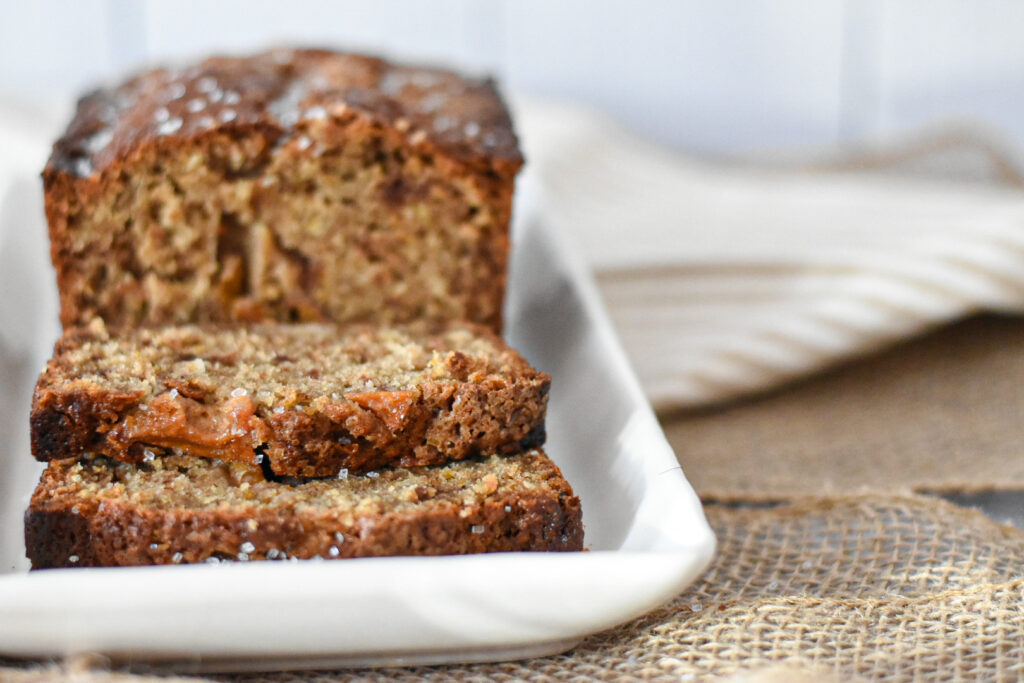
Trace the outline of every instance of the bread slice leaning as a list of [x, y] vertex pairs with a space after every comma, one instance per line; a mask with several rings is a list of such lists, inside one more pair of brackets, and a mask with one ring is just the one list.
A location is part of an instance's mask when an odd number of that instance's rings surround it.
[[290, 484], [264, 480], [258, 470], [245, 465], [189, 456], [168, 456], [137, 466], [98, 456], [50, 462], [26, 511], [25, 542], [33, 569], [96, 566], [127, 566], [209, 562], [412, 555], [440, 555], [508, 551], [566, 551], [582, 549], [583, 533], [580, 502], [556, 465], [539, 449], [516, 455], [467, 460], [442, 466], [391, 470]]
[[137, 464], [180, 450], [188, 454], [264, 467], [270, 476], [323, 477], [393, 466], [423, 466], [494, 453], [513, 454], [542, 444], [550, 376], [537, 371], [487, 327], [465, 323], [392, 326], [309, 324], [175, 326], [108, 333], [102, 325], [67, 330], [37, 384], [31, 414], [32, 452], [42, 462], [94, 452]]

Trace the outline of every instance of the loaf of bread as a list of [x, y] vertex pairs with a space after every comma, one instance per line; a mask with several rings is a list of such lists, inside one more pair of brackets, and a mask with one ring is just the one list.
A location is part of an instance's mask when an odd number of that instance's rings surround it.
[[243, 320], [382, 322], [465, 319], [500, 329], [509, 242], [508, 233], [514, 178], [523, 161], [506, 109], [490, 80], [471, 80], [443, 70], [396, 65], [371, 57], [315, 50], [276, 50], [250, 57], [209, 59], [189, 68], [158, 68], [83, 98], [64, 136], [57, 142], [43, 175], [53, 263], [57, 269], [63, 325], [87, 324], [96, 315], [112, 326]]
[[112, 334], [98, 321], [89, 327], [66, 330], [37, 385], [30, 418], [33, 454], [42, 461], [94, 453], [137, 464], [180, 449], [188, 454], [266, 467], [269, 476], [323, 477], [393, 466], [429, 465], [480, 455], [517, 453], [542, 444], [550, 376], [534, 369], [487, 327], [467, 323], [413, 324], [402, 326], [337, 325], [323, 323], [183, 326], [126, 330]]
[[44, 170], [45, 203], [65, 331], [35, 389], [30, 421], [33, 455], [48, 463], [25, 515], [25, 542], [32, 569], [583, 549], [580, 500], [541, 447], [550, 381], [500, 339], [513, 188], [522, 160], [509, 115], [492, 82], [437, 69], [397, 65], [372, 57], [319, 50], [278, 49], [249, 57], [216, 57], [188, 67], [155, 69], [84, 97]]
[[341, 558], [396, 555], [433, 555], [509, 551], [562, 551], [582, 549], [581, 505], [559, 470], [539, 449], [521, 455], [467, 460], [443, 466], [392, 470], [291, 484], [263, 480], [259, 468], [188, 456], [169, 456], [136, 466], [98, 456], [50, 462], [33, 496], [25, 520], [26, 549], [33, 568], [140, 565], [276, 559]]

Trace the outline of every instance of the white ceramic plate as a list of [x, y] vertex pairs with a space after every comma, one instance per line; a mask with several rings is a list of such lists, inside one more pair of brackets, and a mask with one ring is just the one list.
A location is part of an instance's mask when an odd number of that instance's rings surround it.
[[582, 266], [536, 216], [520, 211], [507, 317], [509, 340], [537, 366], [553, 375], [547, 449], [582, 499], [588, 552], [503, 554], [458, 557], [361, 559], [335, 562], [264, 563], [140, 568], [51, 570], [28, 574], [22, 542], [22, 513], [40, 470], [27, 451], [27, 414], [32, 384], [56, 334], [56, 302], [40, 218], [38, 182], [25, 182], [0, 200], [0, 380], [9, 388], [0, 399], [0, 434], [8, 448], [0, 453], [0, 643], [1, 654], [32, 657], [96, 651], [133, 664], [197, 671], [213, 671], [500, 660], [554, 653], [567, 649], [586, 635], [634, 618], [675, 596], [706, 567], [713, 553], [714, 539], [702, 511], [630, 369], [601, 306], [596, 290]]

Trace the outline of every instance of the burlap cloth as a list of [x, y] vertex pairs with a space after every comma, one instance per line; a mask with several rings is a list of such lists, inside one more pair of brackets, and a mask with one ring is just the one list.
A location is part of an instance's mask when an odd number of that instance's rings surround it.
[[[1024, 477], [1024, 401], [1024, 320], [980, 316], [799, 384], [714, 409], [661, 417], [687, 475], [706, 502], [706, 513], [720, 541], [719, 553], [710, 571], [669, 604], [632, 622], [589, 638], [565, 655], [510, 663], [390, 669], [218, 676], [216, 680], [298, 682], [392, 678], [398, 680], [613, 680], [635, 678], [674, 680], [723, 676], [733, 680], [940, 680], [1024, 678], [1024, 532], [938, 497], [939, 492], [962, 502], [972, 493], [1003, 490], [1002, 513], [1019, 524], [1024, 518]], [[36, 663], [4, 662], [0, 679], [15, 681], [72, 680], [125, 681], [146, 679], [96, 668], [95, 662]], [[995, 157], [990, 167], [1001, 182], [1020, 183], [1010, 164]], [[881, 160], [890, 165], [916, 159], [914, 155]]]

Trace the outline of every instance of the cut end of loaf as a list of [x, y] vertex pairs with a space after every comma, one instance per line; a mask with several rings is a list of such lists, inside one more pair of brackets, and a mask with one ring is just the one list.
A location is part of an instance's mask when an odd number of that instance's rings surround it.
[[500, 328], [514, 175], [521, 162], [507, 112], [490, 83], [465, 80], [449, 72], [392, 66], [380, 60], [319, 51], [299, 51], [236, 59], [212, 59], [182, 73], [156, 69], [113, 90], [96, 92], [83, 100], [66, 136], [57, 144], [44, 175], [54, 263], [58, 271], [64, 325], [83, 324], [98, 315], [113, 326], [181, 322], [275, 320], [402, 321], [466, 319]]

